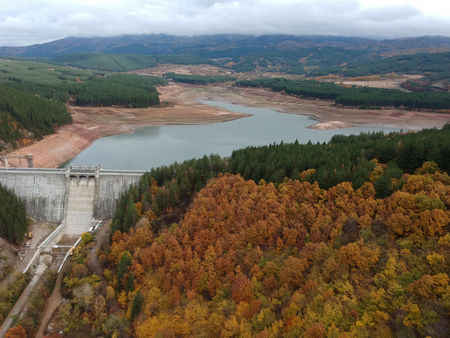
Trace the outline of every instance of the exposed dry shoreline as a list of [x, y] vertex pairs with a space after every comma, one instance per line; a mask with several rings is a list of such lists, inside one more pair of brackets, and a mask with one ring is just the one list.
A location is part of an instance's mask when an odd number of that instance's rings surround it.
[[[176, 124], [207, 124], [227, 121], [247, 116], [247, 115], [227, 111], [223, 109], [201, 104], [198, 100], [215, 100], [255, 107], [268, 107], [284, 113], [308, 115], [313, 117], [319, 122], [311, 127], [318, 130], [344, 128], [353, 126], [364, 125], [402, 128], [406, 130], [416, 130], [424, 128], [441, 127], [450, 121], [450, 115], [426, 112], [415, 112], [400, 110], [365, 110], [336, 107], [333, 102], [317, 100], [304, 100], [263, 89], [253, 88], [238, 88], [223, 84], [203, 86], [173, 83], [167, 86], [158, 88], [161, 95], [161, 101], [165, 103], [166, 107], [136, 109], [109, 107], [70, 107], [74, 122], [59, 129], [56, 134], [47, 136], [42, 140], [31, 145], [14, 151], [9, 155], [20, 155], [33, 154], [35, 167], [56, 167], [60, 164], [72, 158], [88, 147], [96, 140], [102, 137], [116, 134], [131, 133], [137, 127]], [[24, 162], [11, 162], [16, 166], [25, 166]]]
[[[54, 168], [71, 159], [88, 147], [96, 140], [106, 136], [131, 133], [138, 127], [169, 125], [209, 124], [228, 121], [248, 116], [247, 114], [234, 113], [215, 107], [204, 105], [198, 102], [196, 96], [182, 101], [172, 101], [172, 92], [182, 90], [177, 85], [159, 88], [161, 99], [165, 106], [159, 107], [134, 109], [130, 108], [108, 107], [85, 107], [73, 106], [69, 107], [73, 119], [73, 123], [60, 127], [55, 134], [46, 136], [41, 140], [30, 145], [16, 150], [8, 154], [12, 156], [22, 156], [32, 154], [35, 167], [48, 168]], [[26, 160], [10, 160], [10, 165], [18, 167], [26, 166]]]
[[329, 126], [325, 129], [333, 129], [344, 128], [355, 126], [373, 126], [399, 128], [406, 130], [419, 130], [425, 128], [440, 128], [450, 121], [450, 114], [421, 111], [411, 111], [396, 109], [360, 109], [344, 107], [337, 107], [332, 101], [320, 100], [307, 100], [259, 88], [242, 88], [218, 86], [211, 87], [186, 88], [180, 97], [192, 95], [192, 91], [208, 100], [219, 100], [242, 105], [254, 107], [266, 107], [271, 108], [283, 113], [306, 115], [310, 116], [317, 120], [317, 123], [310, 128], [321, 129], [321, 124], [332, 124], [331, 128]]

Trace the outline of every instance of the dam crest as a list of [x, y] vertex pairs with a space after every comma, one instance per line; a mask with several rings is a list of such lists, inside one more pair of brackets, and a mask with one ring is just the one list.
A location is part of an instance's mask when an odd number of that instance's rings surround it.
[[138, 183], [145, 171], [111, 170], [103, 170], [100, 166], [94, 167], [73, 166], [63, 169], [15, 168], [0, 168], [0, 184], [16, 194], [23, 202], [27, 210], [27, 214], [36, 220], [57, 223], [65, 223], [65, 233], [69, 235], [78, 235], [88, 230], [92, 219], [107, 219], [114, 216], [120, 196], [132, 185]]

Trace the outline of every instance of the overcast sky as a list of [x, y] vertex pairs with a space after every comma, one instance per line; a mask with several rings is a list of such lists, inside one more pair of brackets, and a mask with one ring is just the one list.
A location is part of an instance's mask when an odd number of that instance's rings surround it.
[[85, 37], [94, 36], [108, 36], [126, 34], [143, 34], [162, 33], [178, 35], [191, 35], [225, 33], [266, 34], [276, 33], [293, 34], [322, 34], [369, 37], [376, 38], [390, 38], [429, 35], [441, 35], [450, 36], [450, 0], [316, 0], [158, 0], [0, 0], [0, 45], [18, 46], [45, 42], [69, 36]]

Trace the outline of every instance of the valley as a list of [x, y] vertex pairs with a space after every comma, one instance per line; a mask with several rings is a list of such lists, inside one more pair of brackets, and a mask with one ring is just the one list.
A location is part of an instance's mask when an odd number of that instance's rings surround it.
[[[331, 101], [321, 100], [302, 99], [259, 88], [238, 88], [228, 84], [191, 85], [171, 82], [169, 85], [157, 87], [162, 105], [158, 107], [142, 108], [98, 107], [90, 107], [68, 106], [74, 123], [59, 127], [55, 134], [45, 136], [42, 140], [8, 153], [12, 156], [22, 156], [33, 153], [35, 167], [54, 168], [71, 159], [87, 148], [96, 140], [106, 136], [131, 133], [137, 128], [143, 127], [169, 125], [191, 125], [219, 123], [246, 117], [246, 114], [231, 112], [225, 109], [203, 104], [198, 101], [203, 100], [221, 101], [250, 107], [269, 108], [285, 113], [311, 116], [318, 120], [316, 124], [312, 123], [310, 127], [320, 130], [327, 129], [346, 128], [358, 126], [373, 126], [412, 130], [424, 128], [440, 128], [450, 120], [448, 114], [419, 111], [411, 111], [395, 109], [385, 109], [381, 110], [338, 107]], [[12, 166], [24, 165], [17, 160], [10, 160]], [[201, 74], [217, 74], [206, 69], [200, 70]], [[173, 69], [179, 71], [179, 67], [170, 68], [166, 66], [164, 71]], [[145, 70], [137, 74], [148, 75]]]
[[450, 38], [436, 36], [386, 40], [335, 36], [247, 35], [176, 36], [143, 34], [100, 38], [68, 38], [25, 47], [0, 47], [0, 156], [0, 167], [0, 211], [0, 312], [3, 322], [0, 335], [8, 338], [43, 337], [274, 337], [445, 337], [449, 330], [450, 192]]

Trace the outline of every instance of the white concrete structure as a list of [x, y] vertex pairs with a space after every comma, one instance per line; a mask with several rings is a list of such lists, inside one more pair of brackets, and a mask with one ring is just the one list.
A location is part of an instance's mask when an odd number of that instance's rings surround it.
[[96, 177], [83, 177], [79, 178], [75, 177], [71, 177], [68, 198], [66, 216], [64, 221], [65, 223], [65, 229], [64, 233], [70, 235], [79, 235], [89, 230], [91, 221], [94, 215], [94, 203], [96, 183]]
[[[71, 167], [67, 169], [39, 169], [35, 168], [5, 169], [0, 169], [0, 184], [14, 192], [25, 204], [28, 215], [39, 221], [44, 221], [60, 223], [65, 219], [66, 215], [73, 220], [76, 201], [84, 204], [79, 211], [85, 214], [90, 213], [83, 201], [92, 201], [93, 213], [89, 220], [93, 217], [97, 219], [108, 219], [114, 215], [120, 195], [128, 189], [132, 184], [136, 184], [144, 173], [144, 171], [123, 171], [103, 170], [99, 167]], [[74, 201], [69, 212], [69, 196]], [[70, 194], [72, 189], [74, 193]], [[74, 182], [78, 182], [77, 186]]]

